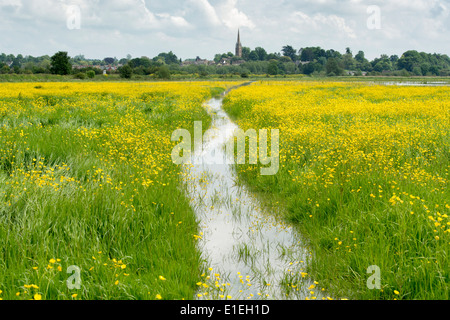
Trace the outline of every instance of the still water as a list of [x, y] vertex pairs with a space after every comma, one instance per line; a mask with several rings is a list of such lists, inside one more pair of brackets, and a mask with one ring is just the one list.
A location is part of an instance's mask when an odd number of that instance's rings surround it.
[[[306, 264], [311, 254], [298, 233], [290, 226], [277, 219], [277, 212], [266, 212], [257, 199], [246, 187], [237, 184], [237, 174], [225, 151], [226, 142], [233, 137], [233, 131], [238, 128], [230, 119], [222, 108], [222, 98], [209, 100], [205, 106], [212, 117], [212, 127], [217, 131], [207, 131], [203, 139], [203, 149], [194, 150], [190, 164], [184, 164], [184, 175], [190, 197], [200, 225], [199, 233], [196, 237], [208, 270], [198, 284], [199, 288], [196, 299], [229, 299], [233, 300], [256, 299], [303, 299], [308, 298], [317, 299], [322, 298], [318, 283], [314, 283], [306, 273]], [[215, 159], [222, 158], [221, 164], [213, 164], [209, 161], [204, 161], [201, 165], [199, 160], [212, 155]]]

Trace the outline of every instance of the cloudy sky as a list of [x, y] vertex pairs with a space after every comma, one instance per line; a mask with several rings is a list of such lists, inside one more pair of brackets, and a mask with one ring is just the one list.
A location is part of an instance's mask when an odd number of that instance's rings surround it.
[[162, 52], [172, 51], [181, 59], [200, 57], [212, 59], [216, 53], [233, 52], [238, 28], [240, 28], [242, 44], [253, 49], [259, 46], [264, 47], [269, 52], [280, 52], [283, 45], [290, 45], [297, 49], [309, 46], [320, 46], [325, 49], [334, 49], [344, 53], [346, 47], [350, 47], [355, 55], [360, 49], [365, 52], [367, 58], [372, 59], [383, 54], [400, 54], [410, 49], [432, 53], [444, 53], [450, 55], [450, 0], [394, 0], [390, 1], [372, 0], [96, 0], [0, 0], [0, 52], [38, 56], [47, 54], [51, 55], [58, 51], [68, 51], [71, 56], [83, 54], [88, 58], [103, 58], [108, 56], [123, 58], [129, 54], [134, 57], [146, 56], [153, 57]]

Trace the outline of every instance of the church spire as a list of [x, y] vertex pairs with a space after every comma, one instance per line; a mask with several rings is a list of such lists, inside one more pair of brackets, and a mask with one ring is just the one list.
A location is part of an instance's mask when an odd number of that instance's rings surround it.
[[235, 55], [238, 57], [242, 57], [242, 46], [240, 40], [240, 31], [238, 28], [238, 34], [236, 46], [236, 50]]

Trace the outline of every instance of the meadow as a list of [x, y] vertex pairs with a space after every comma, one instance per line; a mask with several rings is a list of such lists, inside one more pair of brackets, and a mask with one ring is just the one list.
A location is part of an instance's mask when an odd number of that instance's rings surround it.
[[[236, 165], [240, 179], [270, 205], [278, 204], [284, 212], [284, 218], [293, 223], [305, 238], [313, 251], [313, 257], [307, 272], [334, 296], [356, 299], [449, 299], [449, 267], [448, 252], [450, 241], [450, 195], [449, 180], [450, 158], [450, 87], [388, 86], [357, 82], [303, 82], [261, 81], [231, 92], [224, 101], [224, 108], [242, 129], [280, 129], [280, 171], [274, 176], [260, 176], [260, 165]], [[380, 288], [375, 288], [371, 275], [375, 265], [380, 272]]]
[[[181, 128], [192, 131], [194, 121], [202, 121], [204, 131], [212, 121], [202, 103], [243, 81], [213, 81], [185, 82], [93, 82], [81, 81], [0, 83], [0, 300], [170, 300], [193, 299], [208, 270], [197, 244], [199, 225], [182, 182], [182, 168], [172, 162], [171, 153], [176, 143], [170, 140], [174, 130]], [[449, 299], [449, 270], [448, 266], [450, 197], [449, 185], [450, 153], [450, 87], [388, 86], [352, 81], [303, 81], [264, 80], [231, 91], [224, 100], [224, 108], [242, 129], [280, 129], [280, 171], [274, 176], [260, 176], [260, 165], [236, 165], [240, 182], [254, 191], [268, 207], [277, 206], [285, 219], [303, 235], [313, 255], [305, 273], [317, 280], [333, 298], [370, 299]], [[381, 288], [367, 287], [369, 266], [378, 266], [381, 273]], [[79, 267], [80, 290], [68, 285], [67, 280], [74, 279], [72, 266]]]
[[[222, 92], [232, 84], [221, 82], [169, 83], [116, 83], [47, 82], [43, 83], [12, 83], [0, 85], [0, 298], [6, 300], [43, 300], [100, 299], [104, 300], [177, 299], [192, 299], [203, 267], [194, 235], [198, 233], [197, 221], [184, 191], [180, 186], [180, 167], [172, 164], [171, 153], [174, 144], [169, 139], [176, 128], [192, 128], [193, 121], [203, 121], [207, 129], [210, 119], [202, 105], [205, 100]], [[72, 266], [80, 269], [78, 275]]]

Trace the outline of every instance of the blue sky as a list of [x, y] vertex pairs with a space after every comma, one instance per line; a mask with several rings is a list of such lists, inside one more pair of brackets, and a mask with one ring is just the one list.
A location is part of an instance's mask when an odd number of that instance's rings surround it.
[[309, 46], [320, 46], [325, 49], [334, 49], [344, 53], [346, 47], [350, 47], [355, 55], [360, 49], [365, 52], [367, 58], [372, 59], [383, 54], [400, 54], [409, 49], [434, 53], [444, 53], [450, 55], [450, 0], [399, 0], [393, 1], [365, 0], [306, 0], [302, 1], [268, 0], [53, 0], [0, 0], [0, 52], [38, 56], [67, 50], [71, 56], [82, 54], [89, 58], [103, 58], [109, 56], [120, 58], [130, 55], [134, 57], [146, 56], [152, 57], [161, 52], [173, 51], [181, 59], [200, 57], [212, 59], [215, 53], [234, 52], [237, 31], [240, 27], [242, 44], [252, 49], [260, 45], [270, 52], [280, 52], [283, 45], [290, 45], [297, 49]]

